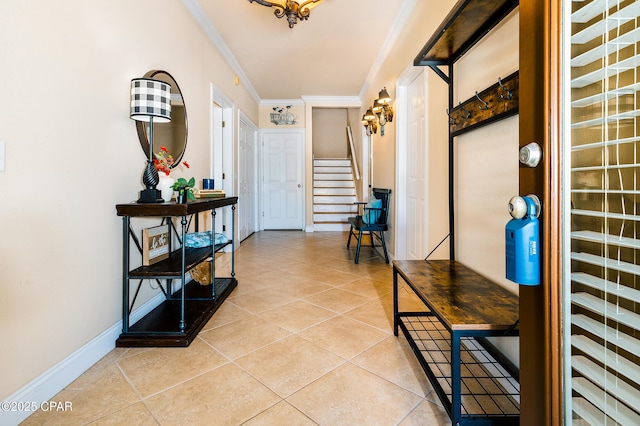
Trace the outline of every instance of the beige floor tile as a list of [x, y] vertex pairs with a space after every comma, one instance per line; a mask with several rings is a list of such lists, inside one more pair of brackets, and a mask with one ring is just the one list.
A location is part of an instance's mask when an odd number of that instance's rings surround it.
[[385, 380], [353, 364], [347, 363], [326, 375], [289, 397], [287, 401], [299, 410], [321, 425], [393, 425], [399, 422], [421, 401], [420, 397]]
[[251, 315], [237, 321], [227, 324], [200, 334], [199, 337], [207, 342], [224, 355], [232, 359], [238, 358], [283, 338], [291, 334], [290, 332], [284, 329], [266, 321], [256, 316]]
[[351, 362], [389, 381], [422, 397], [424, 397], [433, 391], [426, 375], [405, 339], [402, 337], [391, 336], [351, 360]]
[[140, 394], [144, 398], [211, 370], [229, 361], [217, 351], [197, 337], [188, 348], [155, 348], [132, 357], [128, 357], [119, 361], [118, 364], [129, 381]]
[[344, 273], [354, 275], [360, 278], [365, 277], [375, 277], [382, 273], [391, 273], [392, 270], [390, 265], [386, 264], [383, 259], [375, 257], [367, 258], [366, 256], [360, 258], [360, 262], [356, 264], [351, 261], [345, 262], [339, 262], [334, 265], [334, 269]]
[[323, 283], [328, 284], [334, 286], [339, 286], [345, 284], [349, 282], [355, 281], [361, 278], [359, 275], [351, 273], [346, 273], [342, 271], [338, 270], [336, 265], [333, 264], [328, 266], [326, 270], [322, 271], [320, 274], [314, 276], [314, 280], [315, 279]]
[[274, 286], [274, 283], [257, 278], [254, 276], [247, 277], [238, 277], [238, 285], [229, 296], [227, 300], [233, 300], [233, 298], [246, 295], [251, 294], [268, 289]]
[[276, 325], [292, 332], [298, 332], [337, 315], [336, 313], [317, 306], [302, 300], [300, 300], [260, 313], [260, 317]]
[[276, 269], [271, 263], [267, 262], [257, 262], [251, 259], [246, 259], [240, 256], [235, 260], [235, 271], [239, 279], [250, 278], [272, 270]]
[[336, 288], [332, 288], [323, 292], [307, 297], [304, 300], [308, 302], [337, 313], [343, 313], [362, 305], [371, 300], [372, 299], [355, 293], [342, 290]]
[[446, 426], [452, 424], [446, 412], [442, 407], [425, 400], [408, 415], [398, 426]]
[[284, 293], [276, 288], [270, 288], [268, 289], [245, 295], [232, 298], [231, 301], [236, 305], [252, 313], [258, 313], [293, 302], [297, 299]]
[[344, 315], [350, 318], [360, 321], [389, 333], [393, 333], [393, 309], [390, 302], [385, 304], [385, 299], [380, 298], [378, 299], [374, 299], [358, 307], [346, 312]]
[[66, 403], [71, 401], [71, 412], [67, 411], [63, 411], [39, 410], [35, 412], [20, 424], [21, 426], [60, 425], [66, 425], [83, 424], [87, 422], [73, 413], [73, 399], [82, 391], [74, 390], [64, 389], [53, 397], [49, 401]]
[[236, 360], [235, 362], [260, 381], [283, 398], [288, 396], [345, 362], [342, 358], [311, 343], [297, 336], [290, 336]]
[[238, 320], [250, 315], [250, 313], [234, 304], [231, 300], [227, 299], [214, 314], [204, 327], [202, 328], [201, 332], [205, 332], [212, 329]]
[[[40, 412], [46, 420], [40, 424], [53, 425], [83, 425], [141, 401], [139, 397], [127, 382], [125, 378], [115, 364], [111, 363], [108, 367], [103, 369], [96, 378], [92, 385], [81, 391], [74, 392], [71, 398], [72, 410], [46, 413]], [[51, 400], [57, 401], [68, 401], [69, 395], [61, 393]]]
[[[287, 273], [285, 268], [279, 267], [278, 269], [274, 269], [247, 276], [246, 278], [257, 282], [262, 285], [266, 288], [276, 286], [288, 280], [292, 280], [297, 278], [297, 276], [293, 274]], [[279, 262], [276, 258], [273, 262]]]
[[302, 277], [286, 282], [285, 282], [274, 288], [279, 291], [280, 291], [284, 294], [296, 298], [304, 298], [333, 288], [334, 287], [316, 280], [304, 277]]
[[414, 311], [416, 312], [427, 311], [429, 310], [423, 302], [416, 296], [414, 292], [409, 289], [405, 288], [404, 286], [400, 286], [398, 290], [398, 296], [399, 310], [409, 312]]
[[116, 426], [120, 425], [135, 426], [146, 426], [157, 425], [157, 423], [150, 412], [142, 402], [140, 402], [113, 413], [97, 420], [94, 422], [88, 424], [92, 426]]
[[393, 292], [393, 285], [392, 280], [378, 280], [368, 277], [366, 278], [361, 278], [355, 281], [344, 284], [338, 287], [340, 289], [357, 293], [370, 298], [377, 298]]
[[248, 420], [279, 402], [280, 398], [265, 386], [235, 365], [231, 364], [226, 364], [221, 367], [145, 400], [145, 404], [161, 425], [238, 425]]
[[116, 348], [112, 350], [100, 360], [92, 366], [75, 380], [64, 389], [70, 390], [83, 390], [94, 383], [98, 379], [102, 377], [104, 372], [112, 367], [114, 362], [121, 357], [126, 355], [130, 349], [126, 348]]
[[339, 316], [326, 321], [297, 334], [301, 337], [329, 351], [346, 359], [349, 359], [359, 354], [389, 336], [389, 334], [365, 324], [343, 316]]
[[281, 426], [285, 425], [290, 426], [311, 426], [317, 424], [286, 402], [283, 401], [261, 413], [244, 424], [244, 426]]

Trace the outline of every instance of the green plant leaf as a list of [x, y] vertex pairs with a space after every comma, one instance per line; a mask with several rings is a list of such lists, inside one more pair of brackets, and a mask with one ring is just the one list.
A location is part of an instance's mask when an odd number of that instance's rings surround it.
[[191, 177], [187, 184], [188, 187], [193, 188], [195, 185], [195, 178], [193, 177]]

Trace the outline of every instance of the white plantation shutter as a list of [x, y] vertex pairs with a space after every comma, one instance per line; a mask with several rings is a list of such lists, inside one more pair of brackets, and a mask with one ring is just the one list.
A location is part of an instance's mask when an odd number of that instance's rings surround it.
[[565, 170], [571, 170], [565, 181], [571, 190], [565, 192], [565, 225], [567, 243], [565, 285], [565, 354], [566, 424], [640, 425], [640, 229], [640, 131], [639, 108], [640, 82], [638, 46], [640, 42], [640, 1], [587, 0], [567, 2], [563, 5], [572, 9], [564, 15], [572, 24], [567, 26], [565, 45], [570, 66], [566, 68], [565, 105]]

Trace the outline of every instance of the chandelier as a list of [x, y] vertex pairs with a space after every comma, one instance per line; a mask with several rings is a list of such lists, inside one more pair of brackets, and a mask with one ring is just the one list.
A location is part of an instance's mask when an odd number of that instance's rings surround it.
[[264, 0], [247, 0], [251, 3], [255, 2], [264, 6], [277, 8], [276, 9], [273, 14], [278, 18], [287, 17], [289, 28], [293, 28], [298, 21], [298, 19], [303, 20], [307, 20], [310, 15], [310, 10], [323, 0], [306, 0], [301, 3], [291, 0], [280, 0], [276, 2]]

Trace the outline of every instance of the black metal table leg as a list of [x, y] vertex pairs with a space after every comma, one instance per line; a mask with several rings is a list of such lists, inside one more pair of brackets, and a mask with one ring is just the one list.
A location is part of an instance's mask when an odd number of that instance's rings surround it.
[[123, 289], [122, 312], [123, 317], [122, 322], [122, 332], [126, 334], [129, 330], [129, 297], [130, 299], [129, 290], [129, 257], [130, 243], [129, 238], [130, 218], [127, 216], [123, 216]]
[[235, 209], [236, 209], [235, 205], [231, 205], [232, 215], [232, 226], [231, 247], [231, 255], [232, 259], [231, 264], [231, 277], [235, 279]]
[[461, 418], [461, 377], [460, 336], [458, 331], [452, 330], [451, 333], [451, 386], [452, 392], [451, 397], [452, 411], [451, 409], [452, 419], [452, 425], [456, 426], [460, 424]]
[[395, 266], [393, 268], [393, 310], [394, 314], [393, 318], [394, 324], [394, 336], [398, 336], [398, 314], [399, 310], [398, 301], [398, 272]]
[[179, 325], [180, 332], [184, 332], [186, 327], [185, 316], [185, 308], [186, 286], [185, 279], [186, 275], [185, 270], [186, 266], [185, 262], [186, 254], [186, 242], [187, 224], [187, 220], [186, 216], [182, 216], [181, 223], [182, 227], [182, 231], [181, 238], [182, 236], [181, 255], [181, 281], [182, 285], [181, 298], [181, 313]]

